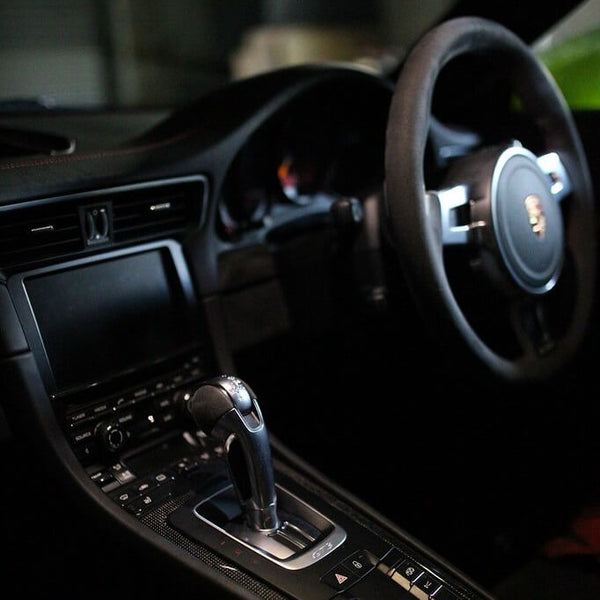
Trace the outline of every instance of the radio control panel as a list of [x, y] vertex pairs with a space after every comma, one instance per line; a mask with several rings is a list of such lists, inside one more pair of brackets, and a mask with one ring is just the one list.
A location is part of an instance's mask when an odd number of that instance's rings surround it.
[[181, 418], [177, 406], [178, 402], [194, 391], [200, 381], [209, 374], [206, 362], [200, 354], [192, 354], [172, 369], [139, 385], [135, 385], [92, 401], [68, 403], [63, 417], [63, 429], [70, 444], [81, 463], [86, 466], [96, 463], [113, 463], [120, 454], [182, 426]]

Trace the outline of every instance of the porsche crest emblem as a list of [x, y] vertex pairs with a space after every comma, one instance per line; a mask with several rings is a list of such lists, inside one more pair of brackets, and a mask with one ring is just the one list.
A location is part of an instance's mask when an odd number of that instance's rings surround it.
[[543, 238], [546, 233], [546, 216], [545, 216], [540, 198], [535, 194], [530, 194], [525, 198], [524, 203], [527, 212], [529, 224], [532, 231], [538, 238]]

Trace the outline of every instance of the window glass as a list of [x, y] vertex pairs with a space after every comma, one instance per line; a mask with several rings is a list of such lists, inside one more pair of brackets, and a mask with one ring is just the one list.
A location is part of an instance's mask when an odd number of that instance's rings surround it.
[[571, 109], [600, 109], [600, 0], [589, 0], [573, 11], [555, 27], [536, 42], [533, 46], [534, 50], [551, 72]]

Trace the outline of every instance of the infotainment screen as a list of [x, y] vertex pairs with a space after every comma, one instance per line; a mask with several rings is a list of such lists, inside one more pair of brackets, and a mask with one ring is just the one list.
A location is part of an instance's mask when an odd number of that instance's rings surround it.
[[190, 293], [186, 290], [169, 248], [155, 248], [142, 252], [114, 257], [108, 260], [94, 261], [64, 269], [23, 277], [23, 284], [57, 392], [92, 385], [188, 350], [198, 343], [197, 316], [190, 305]]

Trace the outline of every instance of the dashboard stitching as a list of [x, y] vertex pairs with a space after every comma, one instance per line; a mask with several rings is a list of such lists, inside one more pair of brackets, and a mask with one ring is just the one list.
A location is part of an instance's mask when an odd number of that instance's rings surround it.
[[198, 130], [194, 129], [172, 137], [154, 143], [130, 147], [114, 150], [109, 150], [84, 154], [33, 160], [17, 162], [12, 162], [0, 165], [0, 170], [6, 170], [42, 166], [47, 166], [75, 161], [92, 160], [108, 157], [112, 157], [125, 156], [130, 154], [146, 152], [175, 143], [192, 136]]

